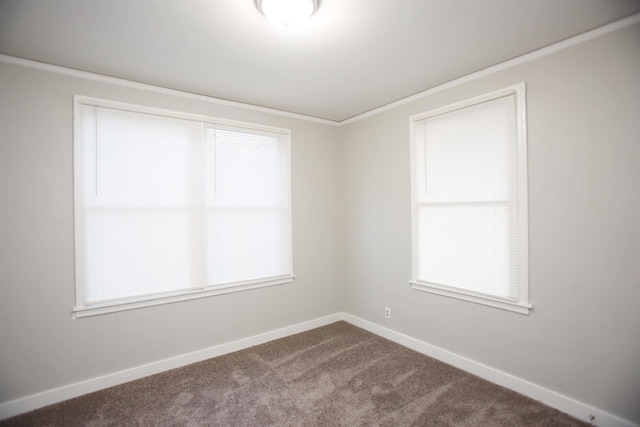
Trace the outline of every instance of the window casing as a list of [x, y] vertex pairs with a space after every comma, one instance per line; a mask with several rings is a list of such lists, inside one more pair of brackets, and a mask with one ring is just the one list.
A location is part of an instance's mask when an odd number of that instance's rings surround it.
[[532, 309], [528, 299], [527, 240], [527, 165], [525, 87], [523, 83], [508, 88], [411, 117], [412, 237], [412, 277], [410, 283], [414, 289], [456, 298], [526, 314]]
[[75, 96], [75, 139], [74, 144], [76, 263], [76, 303], [73, 316], [79, 317], [291, 282], [293, 278], [292, 267], [290, 179], [290, 134], [288, 130]]

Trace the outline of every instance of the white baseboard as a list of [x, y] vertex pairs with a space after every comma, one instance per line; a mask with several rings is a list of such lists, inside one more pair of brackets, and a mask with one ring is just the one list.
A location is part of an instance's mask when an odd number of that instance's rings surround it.
[[[456, 367], [499, 385], [510, 389], [541, 402], [595, 426], [608, 427], [640, 427], [640, 425], [566, 396], [523, 379], [427, 343], [349, 314], [343, 313], [342, 319], [354, 325], [416, 351]], [[594, 418], [590, 419], [591, 414]]]
[[176, 368], [247, 348], [277, 339], [320, 327], [343, 319], [342, 312], [311, 320], [268, 332], [215, 346], [143, 365], [106, 375], [48, 390], [28, 396], [5, 402], [0, 403], [0, 420], [5, 419], [49, 405], [103, 389]]
[[[490, 381], [525, 395], [596, 426], [605, 427], [640, 427], [635, 423], [507, 373], [424, 342], [346, 313], [338, 313], [249, 337], [113, 373], [60, 387], [10, 401], [0, 403], [0, 420], [86, 394], [186, 365], [240, 350], [343, 320], [368, 331]], [[590, 421], [589, 415], [593, 415], [594, 419]]]

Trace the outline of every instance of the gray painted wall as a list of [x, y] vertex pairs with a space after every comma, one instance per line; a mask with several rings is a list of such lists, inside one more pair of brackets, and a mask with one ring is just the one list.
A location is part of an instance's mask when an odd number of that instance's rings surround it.
[[[343, 210], [345, 251], [344, 266], [344, 311], [495, 368], [628, 419], [640, 422], [640, 25], [631, 27], [530, 62], [438, 93], [341, 128], [341, 141], [344, 185]], [[407, 285], [411, 272], [409, 133], [408, 116], [525, 81], [527, 86], [529, 161], [530, 297], [535, 309], [527, 316], [413, 290]], [[392, 308], [392, 319], [383, 319], [384, 306]]]
[[[340, 128], [269, 114], [117, 86], [0, 63], [0, 403], [24, 396], [343, 311], [480, 362], [636, 422], [640, 422], [640, 227], [640, 138], [640, 26], [635, 26], [528, 63], [467, 83]], [[290, 128], [292, 132], [294, 271], [298, 278], [293, 284], [75, 320], [70, 319], [74, 298], [72, 155], [72, 94], [78, 94]], [[527, 316], [411, 290], [407, 283], [410, 277], [409, 115], [428, 110], [523, 81], [527, 82], [530, 192], [530, 294], [535, 310]], [[384, 306], [392, 307], [391, 320], [383, 319]]]
[[[305, 121], [69, 77], [3, 63], [0, 67], [0, 219], [0, 403], [69, 384], [284, 327], [341, 311], [340, 264], [339, 151], [337, 127]], [[75, 320], [70, 317], [74, 299], [72, 94], [78, 94], [288, 128], [292, 131], [292, 179], [294, 262], [295, 282], [291, 284]]]

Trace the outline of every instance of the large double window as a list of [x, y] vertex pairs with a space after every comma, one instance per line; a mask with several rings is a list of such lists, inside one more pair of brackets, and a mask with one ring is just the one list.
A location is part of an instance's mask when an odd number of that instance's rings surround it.
[[485, 304], [526, 314], [529, 310], [527, 271], [527, 170], [524, 83], [476, 98], [411, 117], [412, 204], [413, 274], [411, 284], [416, 289]]
[[280, 129], [80, 97], [75, 99], [75, 206], [76, 238], [76, 317], [288, 282], [292, 280], [289, 130]]

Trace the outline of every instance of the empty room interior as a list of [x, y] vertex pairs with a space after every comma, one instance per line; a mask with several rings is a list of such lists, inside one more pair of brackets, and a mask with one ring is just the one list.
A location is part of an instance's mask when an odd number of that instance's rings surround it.
[[[89, 414], [81, 424], [196, 425], [567, 425], [564, 418], [506, 418], [516, 395], [538, 402], [577, 425], [640, 427], [640, 1], [627, 0], [0, 0], [0, 424], [74, 399], [129, 386], [139, 398], [154, 388], [136, 381], [155, 381], [169, 418], [115, 418], [84, 403], [67, 406]], [[161, 377], [201, 362], [223, 367], [182, 382]], [[427, 385], [431, 367], [454, 373], [458, 379]], [[190, 409], [197, 400], [218, 411], [216, 420]], [[250, 376], [259, 361], [269, 368], [263, 377]], [[49, 412], [49, 425], [63, 425], [60, 412]], [[394, 380], [388, 380], [390, 365], [400, 370]], [[294, 387], [306, 379], [304, 394]]]

